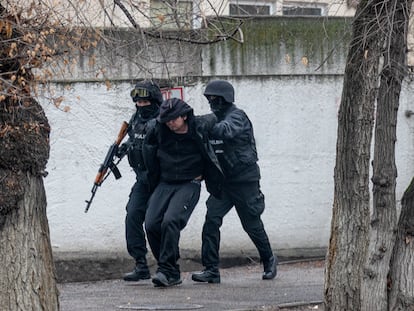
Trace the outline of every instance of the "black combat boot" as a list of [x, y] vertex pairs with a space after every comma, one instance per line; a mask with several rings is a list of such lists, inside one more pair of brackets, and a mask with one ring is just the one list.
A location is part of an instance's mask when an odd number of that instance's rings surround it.
[[168, 276], [164, 273], [158, 270], [152, 280], [154, 287], [168, 287], [181, 284], [182, 282], [181, 278], [178, 276], [174, 276], [172, 275]]
[[263, 261], [264, 272], [263, 273], [262, 279], [265, 280], [270, 280], [276, 277], [277, 273], [277, 265], [278, 261], [276, 256], [272, 256], [271, 258], [265, 261]]
[[150, 279], [150, 273], [145, 259], [139, 259], [141, 260], [136, 260], [136, 265], [133, 271], [124, 275], [123, 279], [126, 281], [137, 281], [141, 280]]
[[209, 267], [200, 272], [194, 273], [192, 275], [192, 280], [198, 282], [218, 283], [220, 283], [220, 273], [218, 268], [216, 267]]

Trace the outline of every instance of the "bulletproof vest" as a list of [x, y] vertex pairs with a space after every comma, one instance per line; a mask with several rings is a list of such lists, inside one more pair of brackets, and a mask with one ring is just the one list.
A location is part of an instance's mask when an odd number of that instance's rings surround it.
[[128, 132], [130, 138], [131, 144], [128, 150], [128, 160], [131, 167], [136, 171], [146, 171], [145, 167], [142, 152], [142, 148], [144, 140], [149, 128], [151, 123], [155, 123], [155, 119], [143, 119], [136, 113], [130, 121], [131, 126]]
[[[252, 180], [260, 178], [260, 173], [256, 163], [258, 159], [252, 124], [247, 116], [243, 113], [247, 121], [243, 133], [230, 139], [216, 139], [210, 139], [210, 144], [212, 145], [220, 164], [223, 169], [227, 179], [237, 179], [241, 176], [243, 180]], [[249, 176], [245, 176], [247, 171]]]

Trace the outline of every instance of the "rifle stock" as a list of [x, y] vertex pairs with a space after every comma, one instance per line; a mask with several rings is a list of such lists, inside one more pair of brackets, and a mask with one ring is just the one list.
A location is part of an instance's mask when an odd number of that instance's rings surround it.
[[125, 137], [127, 133], [128, 127], [128, 123], [124, 121], [119, 132], [115, 142], [112, 144], [107, 153], [104, 162], [100, 166], [97, 174], [94, 181], [94, 184], [91, 191], [92, 194], [90, 199], [85, 201], [87, 204], [85, 211], [87, 213], [94, 197], [98, 188], [103, 182], [107, 178], [111, 171], [113, 172], [116, 179], [121, 178], [121, 175], [116, 165], [119, 161], [115, 164], [113, 161], [116, 154], [119, 146]]

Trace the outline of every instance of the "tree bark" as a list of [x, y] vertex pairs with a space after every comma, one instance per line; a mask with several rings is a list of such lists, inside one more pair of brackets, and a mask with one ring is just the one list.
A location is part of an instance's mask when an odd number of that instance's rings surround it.
[[[49, 142], [50, 126], [42, 108], [32, 97], [37, 82], [31, 71], [33, 67], [41, 67], [39, 58], [34, 57], [35, 52], [27, 49], [36, 43], [32, 35], [48, 28], [33, 27], [37, 24], [22, 17], [32, 14], [9, 13], [4, 6], [0, 4], [0, 13], [2, 25], [0, 32], [0, 55], [2, 59], [0, 69], [1, 80], [0, 87], [1, 94], [0, 99], [0, 246], [0, 309], [10, 311], [43, 310], [52, 311], [59, 310], [58, 294], [50, 241], [49, 230], [46, 213], [46, 199], [42, 176], [46, 174], [45, 169], [50, 149]], [[26, 36], [30, 44], [25, 41]]]
[[362, 269], [365, 261], [368, 243], [370, 203], [369, 184], [369, 165], [375, 102], [378, 83], [378, 75], [379, 59], [378, 52], [381, 45], [381, 39], [376, 32], [372, 33], [372, 29], [377, 29], [376, 18], [377, 12], [370, 1], [361, 1], [358, 7], [353, 27], [353, 38], [350, 44], [345, 72], [342, 97], [338, 118], [338, 131], [336, 157], [336, 163], [334, 173], [334, 199], [330, 238], [326, 262], [325, 285], [325, 310], [361, 310], [360, 296]]
[[[17, 208], [12, 210], [10, 214], [6, 217], [0, 235], [0, 243], [1, 247], [0, 256], [0, 301], [1, 309], [10, 311], [19, 310], [59, 310], [58, 293], [49, 235], [49, 231], [46, 213], [46, 199], [42, 177], [32, 175], [28, 172], [22, 182], [24, 195]], [[2, 170], [2, 177], [6, 173]]]
[[[362, 1], [357, 9], [354, 25], [354, 33], [350, 48], [345, 74], [344, 87], [339, 115], [337, 150], [337, 160], [335, 168], [335, 187], [331, 237], [328, 252], [325, 285], [325, 310], [413, 310], [413, 251], [411, 241], [414, 220], [412, 220], [413, 212], [407, 207], [410, 203], [405, 199], [405, 211], [401, 213], [399, 236], [393, 252], [396, 227], [396, 208], [395, 191], [397, 171], [395, 163], [395, 150], [397, 115], [402, 82], [406, 71], [406, 43], [408, 24], [412, 1], [395, 0], [391, 1]], [[372, 121], [369, 117], [375, 102], [375, 86], [378, 80], [377, 76], [381, 76], [377, 101], [373, 171], [373, 216], [369, 226], [368, 162], [372, 128]], [[387, 296], [387, 288], [390, 263], [391, 268], [392, 292]], [[360, 82], [360, 90], [351, 81]], [[382, 67], [381, 75], [377, 73], [380, 63]]]
[[388, 304], [388, 310], [393, 311], [397, 311], [414, 310], [414, 225], [414, 179], [413, 179], [404, 194], [402, 200], [402, 206], [398, 226], [398, 230], [391, 260], [390, 270], [388, 284], [389, 295]]
[[395, 160], [395, 151], [397, 116], [402, 82], [406, 72], [406, 61], [408, 20], [412, 1], [402, 0], [384, 1], [376, 21], [380, 26], [379, 30], [384, 38], [383, 68], [380, 77], [380, 85], [378, 94], [376, 114], [373, 168], [373, 212], [371, 220], [370, 237], [370, 244], [364, 268], [361, 295], [362, 310], [371, 310], [386, 311], [388, 307], [387, 280], [392, 251], [395, 240], [396, 223], [397, 215], [395, 194], [397, 171]]

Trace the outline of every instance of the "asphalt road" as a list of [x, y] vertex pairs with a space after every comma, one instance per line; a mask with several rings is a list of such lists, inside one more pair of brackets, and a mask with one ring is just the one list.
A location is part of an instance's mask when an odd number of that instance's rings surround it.
[[150, 280], [131, 283], [120, 280], [108, 280], [93, 282], [59, 283], [61, 311], [102, 311], [125, 310], [191, 310], [214, 311], [225, 310], [240, 311], [255, 310], [305, 310], [314, 309], [321, 310], [320, 304], [323, 299], [324, 267], [324, 261], [305, 261], [307, 262], [283, 263], [278, 266], [278, 275], [274, 280], [266, 281], [261, 279], [262, 268], [259, 264], [221, 269], [221, 284], [214, 284], [196, 283], [191, 280], [191, 272], [182, 273], [183, 284], [167, 288], [155, 288]]

